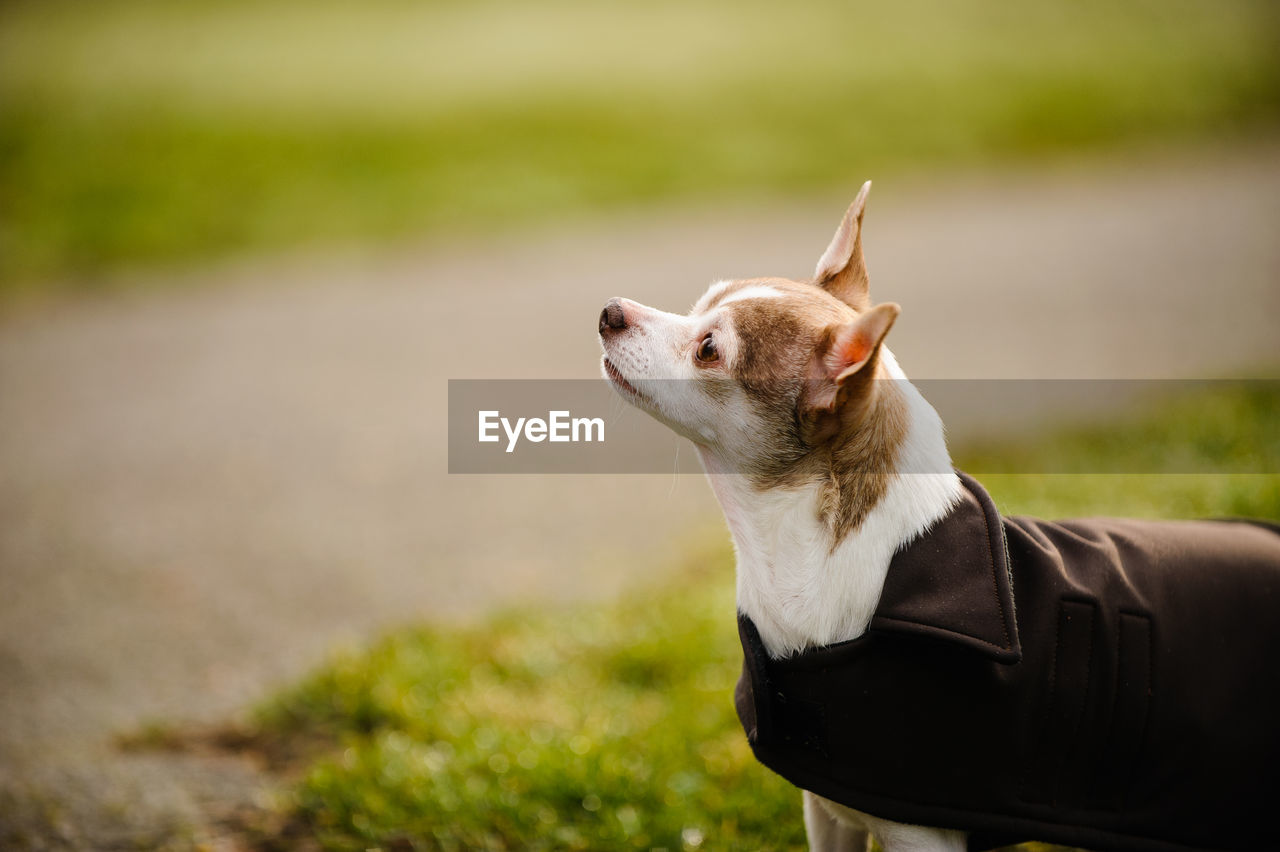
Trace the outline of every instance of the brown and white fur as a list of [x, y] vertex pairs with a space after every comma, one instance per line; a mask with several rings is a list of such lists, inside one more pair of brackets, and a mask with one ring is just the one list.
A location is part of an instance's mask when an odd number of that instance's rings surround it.
[[[871, 305], [860, 228], [869, 182], [850, 207], [809, 283], [770, 278], [718, 282], [710, 287], [686, 316], [667, 313], [624, 299], [610, 299], [599, 319], [604, 374], [623, 397], [695, 443], [736, 545], [737, 607], [755, 622], [767, 650], [774, 657], [857, 637], [868, 628], [893, 555], [947, 512], [960, 495], [937, 414], [908, 381], [883, 341], [900, 310], [894, 303]], [[892, 823], [805, 793], [803, 814], [812, 850], [864, 849], [872, 834], [888, 852], [964, 849], [965, 837], [961, 832]]]

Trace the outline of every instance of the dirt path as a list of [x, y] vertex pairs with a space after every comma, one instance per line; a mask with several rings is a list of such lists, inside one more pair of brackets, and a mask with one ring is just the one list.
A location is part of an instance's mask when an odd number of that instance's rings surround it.
[[[463, 618], [501, 604], [605, 594], [678, 549], [681, 529], [717, 522], [707, 487], [696, 477], [449, 477], [445, 471], [446, 379], [594, 376], [596, 312], [611, 294], [682, 310], [710, 279], [744, 274], [808, 275], [848, 200], [842, 195], [805, 204], [625, 217], [416, 253], [268, 263], [203, 272], [162, 291], [77, 303], [0, 320], [0, 823], [48, 845], [127, 845], [175, 823], [199, 823], [202, 807], [254, 795], [247, 769], [193, 758], [117, 754], [111, 735], [151, 719], [223, 719], [314, 663], [336, 643], [412, 618]], [[1280, 147], [1173, 155], [1159, 161], [876, 187], [867, 217], [867, 247], [876, 295], [904, 305], [892, 346], [913, 377], [1229, 376], [1280, 362]]]

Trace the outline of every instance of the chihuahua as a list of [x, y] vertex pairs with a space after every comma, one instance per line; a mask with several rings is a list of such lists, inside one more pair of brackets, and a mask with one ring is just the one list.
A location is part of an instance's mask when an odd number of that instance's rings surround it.
[[[1274, 674], [1225, 664], [1195, 643], [1205, 636], [1242, 636], [1238, 659], [1266, 659], [1262, 646], [1280, 651], [1280, 634], [1267, 595], [1280, 596], [1280, 534], [1259, 524], [1121, 521], [1050, 522], [1000, 517], [980, 485], [952, 468], [940, 417], [907, 379], [884, 341], [901, 310], [893, 303], [872, 304], [861, 236], [869, 182], [860, 189], [808, 282], [767, 278], [715, 282], [684, 317], [620, 298], [609, 299], [598, 320], [604, 376], [623, 397], [694, 443], [726, 519], [736, 551], [736, 593], [746, 664], [737, 707], [758, 758], [803, 788], [804, 821], [812, 850], [864, 850], [872, 836], [888, 851], [957, 850], [1011, 840], [1041, 840], [1120, 849], [1228, 848], [1233, 827], [1250, 843], [1256, 790], [1274, 789], [1280, 681]], [[1225, 730], [1240, 734], [1193, 750], [1218, 764], [1170, 770], [1165, 755], [1187, 749], [1189, 731]], [[1244, 720], [1233, 697], [1244, 693], [1259, 709], [1255, 722]], [[1186, 555], [1194, 567], [1175, 577], [1170, 554]], [[1005, 709], [996, 709], [994, 691], [1015, 689]], [[1228, 774], [1231, 789], [1193, 785]], [[838, 672], [861, 665], [859, 677], [841, 686]], [[1184, 671], [1197, 673], [1185, 694], [1175, 690]], [[1198, 821], [1194, 803], [1221, 816]], [[1207, 693], [1223, 697], [1217, 704], [1198, 704]]]

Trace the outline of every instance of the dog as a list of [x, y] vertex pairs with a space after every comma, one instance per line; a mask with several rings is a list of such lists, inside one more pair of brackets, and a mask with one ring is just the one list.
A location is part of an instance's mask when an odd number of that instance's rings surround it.
[[1280, 787], [1280, 670], [1266, 652], [1280, 649], [1280, 530], [1259, 523], [1143, 522], [1101, 519], [1057, 523], [1001, 517], [978, 483], [952, 468], [940, 418], [905, 375], [884, 340], [901, 312], [897, 303], [872, 304], [861, 238], [869, 181], [856, 196], [808, 281], [768, 278], [716, 282], [684, 317], [613, 297], [598, 317], [603, 375], [621, 396], [694, 443], [725, 517], [736, 551], [736, 593], [745, 668], [734, 699], [756, 757], [803, 789], [804, 823], [812, 850], [864, 850], [873, 836], [887, 852], [982, 848], [1035, 839], [1107, 849], [1261, 848], [1272, 842], [1265, 818]]

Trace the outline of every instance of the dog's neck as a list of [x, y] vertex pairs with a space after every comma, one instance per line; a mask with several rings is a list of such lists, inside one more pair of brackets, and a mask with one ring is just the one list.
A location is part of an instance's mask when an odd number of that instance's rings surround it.
[[759, 490], [747, 477], [729, 472], [710, 449], [700, 453], [732, 534], [737, 556], [737, 603], [739, 610], [753, 620], [769, 653], [778, 658], [806, 648], [855, 638], [865, 632], [879, 600], [892, 556], [950, 510], [961, 493], [961, 484], [952, 469], [939, 416], [908, 381], [887, 349], [881, 351], [883, 376], [894, 381], [896, 414], [906, 421], [906, 429], [879, 497], [854, 528], [840, 535], [824, 517], [823, 482]]

